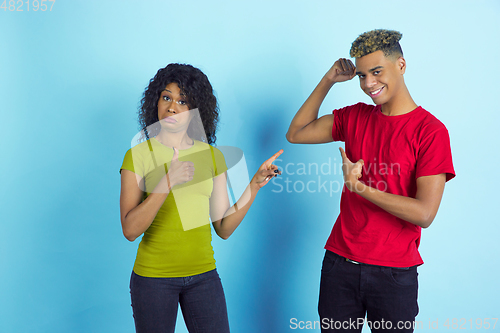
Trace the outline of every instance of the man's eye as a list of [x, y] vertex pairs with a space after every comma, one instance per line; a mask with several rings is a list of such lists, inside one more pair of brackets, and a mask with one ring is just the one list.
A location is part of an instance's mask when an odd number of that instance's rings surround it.
[[376, 75], [380, 74], [380, 71], [374, 71], [373, 74]]
[[365, 75], [359, 75], [357, 76], [361, 79], [364, 79], [365, 77]]

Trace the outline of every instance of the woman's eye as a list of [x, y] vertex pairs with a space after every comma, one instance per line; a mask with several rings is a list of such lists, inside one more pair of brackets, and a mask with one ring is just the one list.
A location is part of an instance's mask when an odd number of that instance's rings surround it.
[[186, 101], [182, 100], [181, 100], [177, 103], [181, 105], [186, 105]]
[[164, 101], [168, 101], [171, 99], [167, 96], [164, 96], [162, 97]]

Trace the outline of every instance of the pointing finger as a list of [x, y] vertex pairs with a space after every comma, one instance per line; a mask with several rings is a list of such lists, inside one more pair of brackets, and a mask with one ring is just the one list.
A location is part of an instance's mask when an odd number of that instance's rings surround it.
[[281, 150], [276, 153], [270, 158], [267, 160], [266, 160], [264, 164], [267, 166], [271, 164], [272, 164], [272, 162], [284, 152], [282, 148]]
[[342, 147], [339, 147], [340, 152], [343, 160], [345, 163], [346, 159], [347, 161], [348, 159], [344, 150]]

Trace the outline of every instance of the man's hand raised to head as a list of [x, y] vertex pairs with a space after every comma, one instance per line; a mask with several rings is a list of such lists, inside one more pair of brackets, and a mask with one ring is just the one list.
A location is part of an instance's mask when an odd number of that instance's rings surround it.
[[292, 143], [312, 144], [332, 142], [333, 114], [328, 114], [318, 118], [319, 109], [326, 95], [335, 83], [350, 80], [356, 75], [356, 69], [353, 63], [349, 60], [344, 58], [339, 58], [324, 76], [309, 97], [304, 103], [293, 119], [290, 125], [286, 136], [288, 141]]
[[339, 58], [325, 75], [324, 78], [333, 83], [340, 82], [348, 81], [355, 77], [356, 73], [356, 69], [354, 65], [351, 60], [343, 58]]

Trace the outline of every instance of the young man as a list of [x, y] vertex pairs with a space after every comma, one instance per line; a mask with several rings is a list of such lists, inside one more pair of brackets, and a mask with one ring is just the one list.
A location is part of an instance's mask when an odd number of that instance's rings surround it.
[[[413, 332], [414, 320], [418, 312], [417, 297], [417, 266], [423, 263], [418, 251], [422, 228], [428, 228], [437, 213], [446, 182], [455, 176], [447, 129], [439, 120], [414, 102], [404, 82], [406, 64], [399, 42], [402, 36], [398, 31], [374, 30], [360, 35], [352, 44], [350, 56], [355, 58], [356, 67], [350, 60], [342, 58], [335, 62], [293, 118], [287, 134], [288, 142], [307, 144], [345, 141], [345, 151], [341, 148], [345, 186], [341, 197], [340, 212], [325, 247], [326, 251], [321, 274], [319, 310], [323, 332], [332, 331], [361, 332], [365, 316], [372, 331]], [[374, 105], [360, 103], [335, 110], [330, 114], [318, 118], [319, 107], [334, 84], [350, 80], [358, 75], [361, 89], [372, 98]]]

